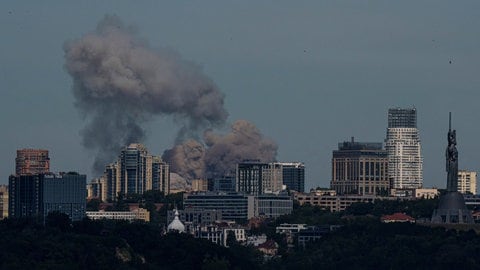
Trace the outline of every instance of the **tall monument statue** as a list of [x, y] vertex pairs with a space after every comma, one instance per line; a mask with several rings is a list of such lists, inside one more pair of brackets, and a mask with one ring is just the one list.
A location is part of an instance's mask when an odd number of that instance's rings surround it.
[[451, 129], [451, 112], [449, 118], [448, 145], [446, 151], [447, 186], [446, 188], [447, 192], [440, 197], [438, 208], [434, 210], [431, 221], [434, 223], [452, 224], [461, 223], [473, 223], [473, 219], [470, 211], [466, 207], [463, 195], [458, 192], [458, 152], [456, 146], [457, 143], [456, 138], [456, 131]]
[[448, 141], [448, 145], [446, 151], [446, 160], [447, 182], [447, 192], [455, 192], [459, 189], [457, 188], [458, 184], [458, 152], [456, 146], [456, 130], [451, 130], [451, 113], [449, 113], [449, 122]]

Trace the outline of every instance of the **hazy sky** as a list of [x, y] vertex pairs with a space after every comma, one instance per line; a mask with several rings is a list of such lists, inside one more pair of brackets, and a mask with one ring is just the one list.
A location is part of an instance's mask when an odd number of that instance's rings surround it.
[[[278, 161], [301, 161], [306, 163], [306, 188], [329, 185], [331, 174], [331, 156], [338, 143], [354, 136], [359, 141], [383, 142], [386, 133], [387, 111], [390, 107], [416, 107], [424, 160], [424, 185], [444, 187], [446, 182], [444, 153], [447, 142], [448, 112], [453, 112], [453, 126], [457, 131], [460, 169], [479, 170], [480, 148], [479, 103], [480, 99], [480, 1], [129, 1], [0, 1], [0, 122], [2, 126], [0, 138], [0, 183], [7, 183], [9, 174], [13, 173], [16, 148], [44, 148], [50, 150], [51, 166], [54, 171], [74, 170], [91, 175], [92, 154], [82, 147], [79, 132], [85, 124], [73, 104], [72, 80], [65, 70], [63, 45], [65, 41], [75, 39], [93, 30], [105, 14], [116, 14], [127, 24], [135, 25], [141, 36], [154, 48], [169, 48], [177, 51], [183, 58], [199, 64], [225, 95], [225, 106], [230, 114], [228, 123], [242, 118], [251, 121], [268, 137], [279, 144]], [[159, 155], [173, 144], [177, 128], [172, 118], [160, 117], [153, 120], [148, 128], [148, 138], [145, 143], [151, 152]]]

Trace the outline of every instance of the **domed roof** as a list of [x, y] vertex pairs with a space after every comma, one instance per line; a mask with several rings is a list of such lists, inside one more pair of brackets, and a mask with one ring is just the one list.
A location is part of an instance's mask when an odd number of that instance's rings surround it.
[[175, 208], [175, 217], [173, 221], [168, 225], [167, 230], [168, 231], [176, 231], [181, 233], [185, 232], [185, 227], [183, 223], [179, 220], [179, 214], [177, 210]]

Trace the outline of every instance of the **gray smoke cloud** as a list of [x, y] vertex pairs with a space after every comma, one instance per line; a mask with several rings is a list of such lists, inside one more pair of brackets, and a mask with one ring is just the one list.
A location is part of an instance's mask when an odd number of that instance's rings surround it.
[[66, 71], [73, 77], [73, 91], [77, 108], [81, 111], [87, 123], [81, 133], [85, 147], [96, 152], [94, 167], [95, 173], [101, 173], [105, 165], [113, 161], [122, 147], [134, 142], [142, 142], [145, 138], [144, 125], [155, 115], [170, 115], [182, 125], [178, 132], [177, 143], [207, 128], [223, 125], [228, 115], [224, 107], [224, 96], [211, 79], [206, 76], [198, 65], [182, 59], [177, 52], [167, 49], [152, 49], [140, 38], [132, 27], [125, 26], [117, 16], [106, 16], [97, 26], [97, 30], [78, 39], [66, 42], [64, 46]]
[[170, 170], [176, 173], [184, 178], [184, 179], [189, 180], [202, 178], [205, 172], [205, 148], [203, 144], [193, 139], [189, 139], [183, 143], [176, 145], [171, 149], [164, 152], [162, 158], [170, 164]]
[[263, 135], [254, 124], [244, 120], [239, 120], [234, 122], [229, 133], [224, 135], [218, 134], [211, 130], [205, 131], [204, 136], [205, 146], [198, 141], [190, 140], [171, 149], [165, 152], [163, 158], [171, 164], [174, 171], [186, 179], [191, 180], [197, 178], [212, 177], [221, 176], [233, 172], [237, 163], [241, 162], [246, 159], [257, 159], [263, 162], [271, 162], [276, 160], [278, 145]]

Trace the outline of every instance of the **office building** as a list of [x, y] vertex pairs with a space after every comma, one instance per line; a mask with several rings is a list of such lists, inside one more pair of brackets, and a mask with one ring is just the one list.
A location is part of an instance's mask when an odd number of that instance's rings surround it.
[[85, 216], [86, 206], [86, 176], [73, 173], [47, 174], [13, 175], [9, 177], [9, 217], [16, 218], [30, 217], [39, 219], [44, 222], [46, 217], [50, 212], [57, 211], [68, 215], [72, 221], [76, 221], [80, 220]]
[[9, 178], [9, 218], [37, 217], [40, 215], [42, 198], [41, 195], [41, 179], [43, 179], [43, 175], [39, 174], [26, 174], [22, 175], [11, 175]]
[[170, 178], [169, 165], [163, 161], [160, 157], [150, 155], [145, 147], [141, 144], [131, 144], [122, 150], [117, 161], [106, 166], [103, 178], [104, 186], [102, 191], [106, 197], [101, 200], [114, 201], [119, 194], [142, 194], [148, 190], [157, 190], [169, 195], [170, 187]]
[[71, 173], [49, 174], [45, 174], [41, 182], [42, 186], [41, 194], [42, 202], [41, 212], [42, 212], [44, 218], [51, 212], [55, 211], [64, 213], [68, 215], [72, 221], [80, 221], [85, 217], [86, 205], [86, 175], [81, 175], [77, 173], [69, 172]]
[[281, 216], [290, 214], [293, 210], [293, 201], [289, 195], [285, 193], [282, 193], [278, 195], [272, 194], [265, 194], [259, 195], [255, 197], [255, 215], [256, 217], [260, 216], [268, 218], [277, 218]]
[[332, 165], [332, 172], [331, 189], [335, 190], [337, 194], [377, 195], [384, 195], [388, 194], [389, 186], [389, 181], [387, 172], [388, 164], [387, 152], [382, 147], [382, 143], [371, 143], [355, 142], [353, 136], [351, 142], [338, 143], [338, 150], [333, 150]]
[[218, 176], [208, 179], [208, 189], [209, 191], [220, 192], [235, 192], [236, 186], [235, 184], [236, 180], [235, 174], [231, 175], [228, 175]]
[[140, 208], [130, 211], [103, 211], [105, 210], [97, 211], [86, 211], [86, 215], [89, 219], [96, 220], [106, 219], [117, 220], [126, 220], [131, 222], [136, 220], [140, 220], [146, 222], [150, 222], [150, 212], [146, 209]]
[[50, 170], [50, 163], [49, 154], [48, 150], [36, 149], [22, 149], [17, 151], [17, 156], [15, 160], [16, 166], [16, 175], [35, 174], [39, 174], [48, 173]]
[[[184, 196], [184, 208], [186, 212], [192, 214], [192, 211], [201, 211], [212, 210], [220, 212], [221, 218], [225, 220], [244, 221], [251, 218], [260, 216], [268, 218], [276, 218], [282, 215], [289, 214], [293, 211], [293, 201], [286, 193], [274, 194], [264, 194], [256, 196], [239, 193], [224, 193], [204, 192], [206, 193], [186, 194]], [[203, 217], [206, 218], [213, 218], [213, 212], [210, 212], [211, 217]], [[209, 212], [203, 212], [208, 215]], [[185, 221], [190, 219], [181, 219]], [[194, 214], [191, 218], [195, 218]]]
[[188, 194], [184, 194], [184, 209], [190, 209], [188, 208], [203, 210], [215, 210], [220, 211], [223, 219], [228, 220], [245, 220], [254, 217], [254, 196], [246, 196], [242, 194], [233, 193], [229, 194], [225, 193], [215, 193], [205, 192], [207, 193]]
[[300, 192], [304, 192], [305, 180], [305, 167], [303, 163], [299, 162], [293, 162], [289, 163], [281, 162], [280, 165], [282, 166], [283, 176], [282, 174], [283, 180], [283, 184], [290, 190]]
[[179, 215], [179, 219], [186, 224], [198, 225], [205, 224], [210, 224], [219, 221], [223, 220], [222, 213], [221, 211], [214, 209], [188, 208], [183, 209], [185, 210], [178, 210], [174, 209], [167, 212], [167, 224], [173, 221], [175, 216], [175, 212], [178, 211]]
[[318, 194], [314, 192], [312, 193], [294, 193], [294, 199], [301, 205], [308, 205], [317, 206], [323, 209], [328, 210], [332, 212], [338, 212], [343, 211], [347, 208], [354, 203], [373, 203], [377, 200], [392, 200], [409, 199], [407, 198], [383, 197], [368, 195], [364, 196], [360, 195], [340, 195]]
[[477, 188], [476, 183], [477, 173], [473, 171], [459, 170], [458, 173], [458, 192], [462, 193], [463, 194], [477, 194]]
[[258, 195], [266, 193], [272, 193], [281, 191], [283, 187], [283, 171], [281, 163], [262, 163], [256, 159], [252, 161], [247, 161], [237, 164], [236, 173], [236, 192], [242, 192], [249, 195]]
[[388, 174], [391, 187], [397, 189], [412, 189], [421, 188], [423, 184], [423, 159], [421, 153], [421, 147], [418, 129], [417, 128], [417, 112], [415, 108], [409, 108], [405, 109], [399, 108], [393, 108], [388, 110], [388, 124], [385, 147], [388, 155]]

